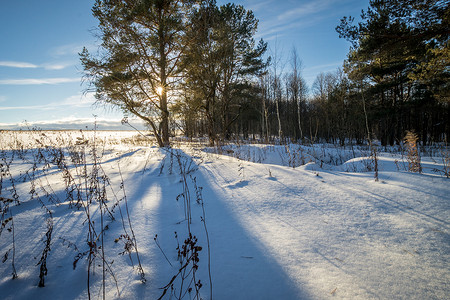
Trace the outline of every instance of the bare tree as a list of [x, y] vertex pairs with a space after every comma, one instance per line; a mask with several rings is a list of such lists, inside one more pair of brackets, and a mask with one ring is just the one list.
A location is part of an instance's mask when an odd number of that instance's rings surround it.
[[302, 62], [298, 56], [298, 52], [294, 46], [291, 53], [291, 66], [292, 70], [288, 78], [288, 90], [289, 90], [294, 102], [297, 106], [298, 130], [299, 128], [300, 138], [303, 139], [302, 118], [302, 110], [307, 94], [307, 86], [305, 81], [301, 74], [302, 66]]
[[280, 103], [282, 99], [281, 76], [283, 69], [281, 63], [281, 58], [278, 52], [278, 46], [276, 41], [275, 45], [272, 51], [272, 63], [271, 86], [272, 98], [275, 102], [276, 108], [276, 112], [278, 124], [278, 137], [281, 142], [283, 136], [282, 125], [280, 114]]

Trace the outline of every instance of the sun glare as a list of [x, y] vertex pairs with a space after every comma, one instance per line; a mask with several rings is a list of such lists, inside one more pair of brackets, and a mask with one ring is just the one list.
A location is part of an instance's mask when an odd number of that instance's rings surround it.
[[156, 90], [157, 94], [161, 96], [163, 92], [163, 87], [157, 87]]

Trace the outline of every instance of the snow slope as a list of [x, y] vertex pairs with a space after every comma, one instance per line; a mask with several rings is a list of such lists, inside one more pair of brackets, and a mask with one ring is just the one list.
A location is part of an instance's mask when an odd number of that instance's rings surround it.
[[[374, 182], [371, 174], [356, 174], [321, 171], [317, 173], [307, 171], [305, 166], [295, 169], [271, 165], [265, 168], [251, 163], [244, 163], [244, 175], [242, 179], [236, 178], [238, 163], [227, 161], [207, 165], [206, 170], [211, 186], [218, 190], [243, 228], [253, 236], [289, 277], [306, 298], [319, 299], [334, 297], [349, 299], [395, 298], [410, 299], [445, 299], [448, 292], [449, 268], [449, 241], [448, 237], [449, 213], [448, 179], [404, 173], [382, 172], [380, 182]], [[285, 299], [295, 299], [295, 293]], [[271, 178], [266, 168], [270, 168]]]
[[[179, 144], [177, 150], [167, 151], [141, 145], [133, 139], [123, 140], [114, 135], [99, 133], [96, 138], [102, 152], [99, 164], [111, 183], [108, 187], [108, 205], [118, 204], [114, 212], [115, 221], [105, 218], [108, 228], [103, 234], [105, 255], [117, 281], [117, 288], [112, 276], [106, 274], [106, 298], [141, 299], [157, 299], [179, 269], [176, 233], [180, 244], [188, 237], [188, 223], [185, 219], [186, 208], [185, 195], [190, 194], [192, 220], [190, 231], [196, 236], [201, 247], [195, 281], [201, 280], [200, 296], [205, 299], [232, 299], [446, 299], [450, 293], [450, 237], [450, 181], [434, 171], [443, 167], [437, 157], [421, 158], [427, 164], [423, 174], [408, 173], [398, 166], [406, 164], [399, 153], [380, 153], [379, 182], [374, 181], [372, 172], [366, 172], [370, 160], [353, 155], [355, 150], [343, 150], [315, 147], [247, 145], [223, 148], [218, 155], [216, 150]], [[12, 280], [11, 251], [4, 263], [0, 264], [0, 291], [3, 299], [88, 299], [87, 281], [88, 257], [82, 257], [73, 269], [74, 257], [87, 249], [86, 213], [69, 207], [61, 172], [55, 165], [43, 171], [43, 163], [37, 165], [34, 180], [20, 180], [31, 169], [39, 146], [32, 143], [41, 137], [8, 137], [2, 136], [2, 158], [14, 160], [10, 166], [11, 177], [3, 176], [2, 198], [12, 198], [12, 179], [22, 204], [11, 206], [15, 229], [15, 262], [18, 278]], [[42, 201], [52, 212], [54, 226], [45, 279], [45, 287], [39, 288], [39, 262], [44, 246], [48, 215], [36, 198], [30, 199], [30, 182], [35, 184]], [[130, 233], [126, 217], [121, 221], [119, 211], [125, 215], [124, 190], [146, 281], [143, 285], [137, 270], [137, 257], [134, 250], [131, 256], [118, 254], [124, 251], [122, 240], [114, 242], [125, 230]], [[91, 298], [101, 298], [102, 261], [97, 257], [91, 279]], [[0, 234], [0, 253], [2, 257], [12, 246], [12, 233], [5, 230]], [[10, 139], [20, 139], [30, 150], [21, 158], [13, 151]], [[174, 283], [174, 290], [168, 290], [164, 299], [177, 298], [181, 287], [178, 278]], [[100, 224], [99, 206], [92, 206], [92, 218], [96, 227]], [[59, 202], [52, 203], [44, 192], [51, 187]], [[62, 144], [80, 140], [77, 133], [71, 133]], [[90, 144], [78, 146], [89, 153]], [[183, 281], [183, 289], [189, 284], [192, 276]], [[187, 292], [183, 299], [195, 298]], [[70, 171], [75, 174], [78, 169], [72, 166]], [[92, 142], [92, 136], [82, 136]], [[92, 166], [91, 160], [87, 165], [88, 171]]]

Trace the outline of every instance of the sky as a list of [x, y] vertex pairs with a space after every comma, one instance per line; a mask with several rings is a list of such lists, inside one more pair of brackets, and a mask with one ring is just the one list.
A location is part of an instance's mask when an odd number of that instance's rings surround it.
[[[99, 107], [94, 105], [94, 95], [84, 93], [87, 87], [86, 83], [82, 83], [82, 69], [78, 54], [85, 47], [95, 50], [99, 42], [94, 35], [98, 22], [92, 15], [91, 10], [95, 0], [62, 1], [58, 0], [20, 0], [12, 1], [0, 0], [0, 85], [0, 129], [12, 129], [34, 127], [45, 129], [77, 129], [92, 128], [96, 120], [99, 129], [130, 129], [121, 125], [122, 113], [111, 107]], [[362, 9], [367, 9], [368, 0], [242, 0], [233, 2], [242, 5], [247, 9], [252, 10], [259, 21], [259, 28], [256, 38], [266, 40], [269, 45], [269, 54], [274, 54], [287, 61], [294, 46], [302, 63], [302, 74], [310, 87], [318, 73], [333, 71], [340, 67], [347, 55], [350, 44], [337, 36], [335, 28], [343, 16], [359, 16]], [[289, 67], [289, 62], [279, 64], [286, 71]], [[231, 1], [218, 1], [219, 6]]]

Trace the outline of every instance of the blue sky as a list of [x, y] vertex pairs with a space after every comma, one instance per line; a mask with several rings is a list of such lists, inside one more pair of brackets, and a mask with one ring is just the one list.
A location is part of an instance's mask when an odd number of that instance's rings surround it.
[[[6, 129], [21, 123], [25, 120], [32, 126], [59, 129], [92, 127], [94, 113], [102, 129], [121, 127], [120, 121], [122, 113], [109, 109], [93, 107], [93, 95], [82, 95], [85, 87], [81, 85], [82, 70], [78, 55], [84, 45], [94, 50], [97, 41], [92, 32], [97, 27], [97, 22], [90, 12], [95, 0], [64, 1], [50, 0], [15, 0], [0, 3], [0, 37], [1, 41], [0, 54], [0, 129]], [[260, 21], [257, 38], [262, 38], [269, 43], [271, 54], [275, 48], [279, 56], [287, 59], [293, 47], [295, 47], [303, 64], [303, 75], [310, 86], [319, 72], [332, 71], [342, 65], [348, 51], [349, 43], [340, 39], [334, 29], [342, 16], [359, 16], [361, 9], [368, 7], [368, 0], [244, 0], [234, 2], [252, 10]], [[219, 5], [230, 1], [218, 1]], [[286, 62], [285, 69], [290, 65]]]

